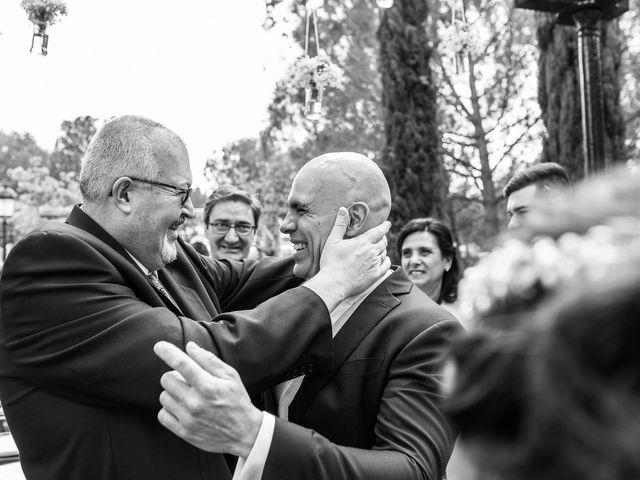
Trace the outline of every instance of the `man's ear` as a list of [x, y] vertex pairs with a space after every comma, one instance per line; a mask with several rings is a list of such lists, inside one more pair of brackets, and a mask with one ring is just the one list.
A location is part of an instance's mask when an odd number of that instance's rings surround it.
[[129, 192], [132, 182], [128, 177], [122, 177], [117, 179], [114, 183], [112, 187], [111, 193], [113, 197], [116, 207], [124, 213], [129, 214], [132, 209]]
[[356, 202], [348, 207], [349, 219], [349, 224], [345, 233], [345, 238], [353, 237], [359, 234], [367, 221], [369, 217], [370, 213], [368, 205], [362, 202]]

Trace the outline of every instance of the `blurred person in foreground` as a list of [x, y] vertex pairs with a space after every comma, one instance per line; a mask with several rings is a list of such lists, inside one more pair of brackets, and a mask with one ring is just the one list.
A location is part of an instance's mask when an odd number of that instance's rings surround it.
[[261, 212], [261, 207], [256, 197], [249, 194], [245, 191], [230, 185], [225, 185], [214, 190], [206, 201], [203, 214], [210, 247], [211, 258], [220, 259], [242, 260], [249, 257], [250, 251], [255, 242], [255, 236]]
[[[264, 399], [267, 414], [250, 405], [236, 373], [212, 355], [193, 346], [188, 347], [189, 357], [174, 347], [159, 343], [155, 351], [181, 374], [184, 380], [174, 373], [163, 376], [160, 421], [177, 435], [205, 450], [221, 450], [240, 454], [241, 459], [234, 477], [238, 480], [348, 480], [377, 480], [442, 479], [455, 437], [439, 407], [442, 354], [460, 328], [457, 321], [412, 284], [402, 269], [395, 267], [381, 275], [368, 290], [344, 301], [332, 313], [334, 344], [334, 366], [329, 369], [301, 369], [297, 377], [267, 392]], [[322, 155], [308, 162], [295, 176], [287, 202], [288, 212], [280, 228], [294, 244], [294, 275], [307, 279], [316, 273], [322, 260], [321, 254], [339, 205], [348, 204], [350, 220], [346, 237], [357, 237], [387, 217], [391, 208], [389, 187], [379, 166], [363, 155], [345, 152]], [[220, 419], [211, 413], [216, 403], [231, 401], [239, 396], [238, 412], [229, 422], [252, 419], [255, 444], [240, 446], [226, 441], [219, 433]]]
[[[0, 285], [0, 396], [28, 480], [60, 479], [71, 480], [226, 480], [231, 476], [223, 456], [198, 450], [164, 429], [157, 420], [160, 378], [168, 369], [151, 351], [160, 339], [182, 348], [192, 340], [217, 354], [237, 369], [249, 391], [256, 394], [306, 368], [328, 368], [332, 363], [330, 312], [344, 299], [365, 289], [391, 265], [386, 257], [385, 223], [359, 238], [343, 240], [348, 218], [343, 207], [324, 250], [322, 269], [304, 285], [267, 299], [301, 282], [292, 275], [292, 260], [266, 259], [260, 262], [221, 262], [201, 256], [176, 234], [179, 226], [195, 215], [190, 196], [192, 176], [185, 143], [172, 131], [154, 121], [139, 116], [123, 116], [107, 122], [92, 138], [83, 160], [80, 181], [84, 204], [75, 206], [66, 222], [50, 222], [23, 238], [8, 255]], [[244, 438], [245, 431], [219, 426], [232, 438]], [[213, 407], [215, 414], [234, 408], [233, 404]]]
[[397, 237], [397, 251], [401, 262], [401, 266], [413, 283], [438, 304], [451, 304], [457, 300], [458, 283], [462, 275], [461, 266], [457, 249], [450, 229], [442, 222], [433, 218], [416, 218], [411, 220], [402, 228]]
[[563, 166], [553, 162], [546, 162], [533, 165], [515, 174], [503, 189], [503, 195], [507, 202], [507, 214], [509, 218], [508, 230], [517, 230], [525, 224], [529, 213], [537, 208], [537, 205], [546, 200], [562, 198], [570, 184], [569, 177]]
[[[461, 285], [461, 299], [468, 295], [478, 324], [474, 333], [453, 343], [444, 407], [460, 432], [459, 441], [468, 457], [476, 478], [503, 480], [623, 480], [640, 477], [640, 458], [637, 454], [640, 436], [640, 351], [637, 347], [640, 328], [640, 174], [623, 168], [580, 184], [565, 203], [544, 205], [527, 225], [531, 244], [511, 239], [480, 262]], [[495, 276], [497, 264], [502, 261], [502, 271]]]

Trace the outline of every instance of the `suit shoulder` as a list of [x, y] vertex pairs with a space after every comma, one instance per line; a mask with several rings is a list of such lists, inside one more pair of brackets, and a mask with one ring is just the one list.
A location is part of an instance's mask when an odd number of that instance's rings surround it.
[[54, 255], [59, 252], [54, 249], [66, 245], [78, 247], [83, 244], [89, 244], [96, 245], [105, 244], [101, 240], [89, 233], [70, 225], [59, 222], [50, 222], [39, 229], [32, 231], [20, 240], [14, 247], [10, 253], [14, 256], [23, 252], [34, 250], [36, 254], [39, 252], [50, 255]]
[[436, 303], [418, 288], [414, 288], [409, 292], [398, 297], [399, 303], [393, 312], [394, 321], [401, 322], [405, 324], [417, 333], [437, 325], [444, 327], [457, 329], [461, 327], [458, 321], [451, 313], [441, 306]]
[[3, 271], [3, 282], [15, 276], [22, 278], [31, 274], [35, 278], [45, 274], [62, 274], [69, 272], [79, 273], [79, 269], [83, 271], [87, 269], [98, 270], [110, 265], [114, 262], [120, 262], [125, 259], [107, 244], [89, 233], [75, 227], [58, 222], [50, 222], [42, 228], [31, 232], [17, 243], [8, 255]]

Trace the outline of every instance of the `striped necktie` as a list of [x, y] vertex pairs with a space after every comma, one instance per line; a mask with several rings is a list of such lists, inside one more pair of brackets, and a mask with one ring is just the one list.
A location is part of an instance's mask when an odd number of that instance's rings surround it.
[[149, 273], [147, 276], [151, 284], [167, 299], [180, 311], [180, 309], [174, 300], [169, 293], [162, 284], [158, 278], [156, 272]]

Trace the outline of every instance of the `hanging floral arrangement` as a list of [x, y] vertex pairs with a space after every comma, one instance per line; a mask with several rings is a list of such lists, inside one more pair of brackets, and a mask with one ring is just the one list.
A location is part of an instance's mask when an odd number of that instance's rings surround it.
[[478, 40], [472, 31], [471, 26], [466, 17], [466, 9], [464, 4], [464, 0], [452, 0], [451, 11], [451, 23], [440, 30], [440, 37], [439, 48], [441, 55], [448, 57], [452, 56], [455, 73], [460, 74], [467, 72], [469, 68], [468, 56], [475, 51]]
[[32, 39], [31, 52], [36, 48], [36, 53], [44, 55], [47, 55], [48, 36], [46, 32], [46, 27], [57, 22], [61, 16], [67, 15], [67, 6], [65, 2], [61, 0], [21, 0], [21, 6], [26, 12], [30, 21], [34, 24], [34, 31]]
[[305, 115], [312, 120], [317, 120], [321, 115], [321, 110], [323, 95], [326, 88], [337, 86], [339, 81], [339, 72], [326, 55], [321, 54], [311, 57], [306, 55], [299, 58], [295, 61], [289, 69], [288, 76], [288, 87], [289, 93], [294, 94], [300, 89], [305, 89]]
[[[288, 82], [287, 87], [290, 94], [296, 94], [299, 89], [305, 89], [305, 100], [304, 111], [307, 118], [314, 121], [321, 118], [322, 110], [322, 102], [324, 91], [327, 87], [335, 87], [338, 83], [338, 69], [334, 66], [326, 55], [320, 53], [316, 11], [324, 3], [316, 0], [307, 2], [305, 41], [305, 55], [296, 60], [287, 73]], [[314, 30], [315, 50], [316, 56], [309, 55], [309, 43], [312, 28]]]

